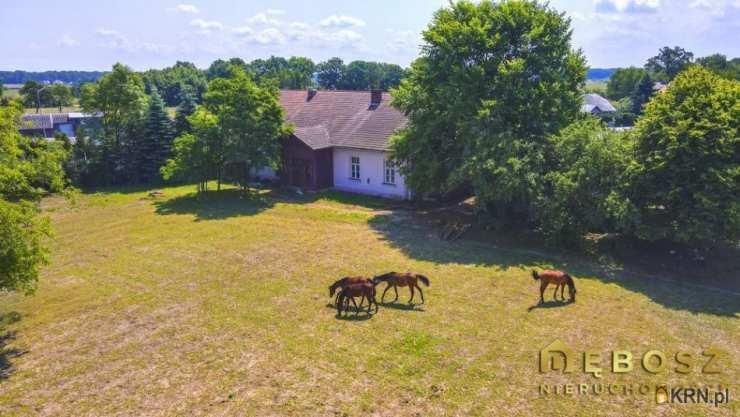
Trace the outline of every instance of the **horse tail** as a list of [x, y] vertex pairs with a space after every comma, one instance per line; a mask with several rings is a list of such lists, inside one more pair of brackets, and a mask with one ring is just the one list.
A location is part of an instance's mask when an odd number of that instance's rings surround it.
[[536, 280], [540, 279], [540, 277], [538, 273], [534, 270], [532, 270], [532, 275], [534, 280]]
[[427, 277], [423, 275], [417, 274], [417, 278], [426, 286], [428, 287], [430, 286], [430, 282], [428, 278]]

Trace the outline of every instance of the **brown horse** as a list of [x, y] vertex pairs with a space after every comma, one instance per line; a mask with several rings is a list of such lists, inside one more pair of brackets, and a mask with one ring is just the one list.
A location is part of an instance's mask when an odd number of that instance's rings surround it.
[[417, 281], [420, 281], [428, 287], [430, 285], [430, 281], [426, 276], [419, 274], [407, 272], [407, 273], [390, 272], [388, 273], [374, 277], [372, 281], [376, 285], [382, 282], [386, 282], [387, 286], [384, 291], [381, 297], [381, 302], [383, 302], [386, 293], [392, 286], [395, 292], [395, 297], [394, 302], [399, 298], [397, 287], [403, 287], [407, 286], [410, 288], [411, 296], [408, 302], [412, 303], [415, 293], [415, 287], [420, 292], [422, 300], [422, 304], [425, 302], [423, 292]]
[[561, 299], [564, 299], [564, 293], [565, 285], [567, 285], [569, 289], [570, 302], [575, 302], [576, 289], [572, 277], [568, 274], [562, 271], [544, 270], [539, 273], [533, 270], [532, 275], [534, 280], [540, 280], [541, 283], [540, 288], [540, 303], [544, 303], [543, 294], [548, 285], [552, 283], [556, 285], [553, 295], [553, 299], [557, 300], [557, 293], [559, 287], [561, 290]]
[[[339, 292], [336, 303], [337, 311], [337, 315], [341, 316], [343, 310], [348, 312], [349, 308], [349, 303], [346, 299], [360, 296], [368, 299], [368, 314], [371, 314], [371, 309], [374, 303], [375, 305], [375, 312], [378, 313], [378, 304], [375, 298], [375, 285], [371, 282], [360, 283], [348, 284]], [[360, 308], [355, 304], [357, 315], [359, 312]]]
[[[355, 277], [345, 277], [340, 279], [335, 282], [329, 287], [329, 291], [330, 297], [334, 296], [335, 292], [339, 289], [343, 289], [349, 285], [354, 284], [368, 283], [372, 283], [370, 279], [363, 277], [357, 276]], [[351, 300], [357, 310], [359, 308], [355, 301], [354, 297], [349, 297], [344, 300], [348, 305], [344, 308], [348, 308], [349, 302]], [[360, 307], [364, 304], [365, 297], [363, 297], [360, 303]], [[335, 306], [339, 298], [339, 293], [335, 298]]]

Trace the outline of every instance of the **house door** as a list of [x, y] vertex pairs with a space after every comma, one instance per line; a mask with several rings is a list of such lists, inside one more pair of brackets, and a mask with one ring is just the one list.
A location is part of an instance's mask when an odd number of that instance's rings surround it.
[[293, 158], [291, 162], [291, 185], [304, 188], [314, 186], [314, 180], [313, 165], [310, 160], [299, 158]]

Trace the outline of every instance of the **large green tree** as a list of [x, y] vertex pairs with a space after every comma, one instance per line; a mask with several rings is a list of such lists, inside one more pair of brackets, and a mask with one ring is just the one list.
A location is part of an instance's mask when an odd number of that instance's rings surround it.
[[643, 69], [634, 67], [630, 67], [628, 68], [618, 68], [610, 77], [606, 89], [606, 96], [613, 100], [619, 100], [626, 97], [630, 97], [643, 76], [648, 73]]
[[627, 180], [626, 173], [631, 161], [632, 143], [626, 135], [608, 128], [596, 118], [589, 117], [572, 124], [549, 138], [552, 150], [550, 155], [549, 170], [545, 177], [547, 185], [545, 193], [538, 198], [536, 206], [537, 218], [540, 230], [551, 241], [579, 243], [587, 232], [602, 232], [621, 231], [629, 228], [634, 209], [624, 197]]
[[19, 91], [20, 97], [21, 95], [23, 105], [28, 108], [36, 108], [36, 112], [39, 112], [40, 107], [46, 107], [54, 104], [49, 87], [42, 84], [36, 81], [28, 80]]
[[740, 58], [734, 58], [729, 61], [725, 55], [717, 53], [715, 54], [699, 58], [694, 62], [704, 67], [713, 71], [724, 78], [738, 80], [740, 81]]
[[658, 54], [647, 61], [644, 68], [651, 73], [654, 77], [663, 81], [670, 81], [693, 61], [693, 53], [689, 52], [682, 48], [677, 46], [672, 48], [666, 46], [660, 49]]
[[196, 113], [188, 119], [193, 129], [193, 134], [187, 134], [175, 140], [175, 154], [163, 171], [166, 177], [196, 175], [202, 183], [202, 175], [213, 175], [220, 185], [227, 167], [231, 167], [237, 172], [236, 178], [243, 187], [247, 187], [251, 170], [276, 164], [279, 158], [280, 138], [289, 133], [290, 129], [283, 121], [283, 110], [279, 103], [279, 90], [274, 82], [257, 83], [240, 68], [232, 66], [229, 78], [216, 78], [210, 82], [202, 105]]
[[740, 82], [724, 79], [705, 69], [697, 66], [689, 68], [672, 81], [670, 88], [650, 100], [635, 127], [636, 151], [636, 163], [633, 173], [632, 199], [640, 211], [640, 226], [637, 231], [639, 236], [650, 239], [669, 239], [682, 242], [701, 241], [721, 241], [738, 242], [740, 235]]
[[565, 16], [546, 5], [535, 1], [470, 2], [460, 1], [436, 12], [432, 22], [424, 33], [421, 57], [413, 63], [410, 74], [394, 93], [393, 104], [409, 116], [410, 124], [393, 139], [393, 154], [406, 177], [407, 183], [420, 194], [448, 191], [464, 184], [471, 184], [482, 209], [515, 212], [526, 217], [533, 199], [542, 192], [547, 135], [556, 133], [578, 116], [582, 98], [579, 89], [585, 81], [586, 66], [582, 53], [572, 49], [570, 22]]
[[80, 103], [86, 112], [101, 114], [101, 129], [90, 132], [101, 147], [100, 158], [96, 163], [102, 166], [100, 172], [105, 174], [105, 178], [101, 178], [101, 182], [126, 182], [138, 180], [138, 162], [141, 157], [140, 141], [143, 134], [142, 130], [145, 112], [147, 108], [147, 98], [141, 76], [124, 65], [118, 63], [113, 66], [113, 70], [94, 83], [86, 84], [82, 87]]
[[346, 67], [342, 59], [335, 57], [323, 62], [319, 63], [316, 67], [318, 83], [321, 88], [329, 90], [334, 90], [339, 88], [342, 86], [343, 78], [345, 75]]
[[12, 102], [5, 106], [0, 106], [0, 291], [19, 290], [32, 291], [38, 276], [38, 268], [47, 261], [47, 250], [42, 242], [49, 232], [48, 222], [38, 215], [38, 201], [45, 193], [62, 191], [65, 186], [63, 164], [67, 154], [63, 143], [44, 139], [24, 137], [19, 134], [21, 109]]
[[63, 84], [55, 84], [49, 87], [48, 86], [49, 91], [50, 99], [54, 106], [58, 107], [60, 113], [62, 111], [64, 106], [68, 106], [72, 104], [73, 98], [72, 90], [70, 87]]
[[153, 69], [145, 72], [142, 75], [148, 94], [156, 89], [168, 106], [175, 106], [181, 101], [183, 94], [187, 93], [192, 95], [196, 100], [200, 100], [206, 88], [207, 82], [206, 74], [190, 62], [185, 62], [179, 61], [173, 66], [158, 70]]

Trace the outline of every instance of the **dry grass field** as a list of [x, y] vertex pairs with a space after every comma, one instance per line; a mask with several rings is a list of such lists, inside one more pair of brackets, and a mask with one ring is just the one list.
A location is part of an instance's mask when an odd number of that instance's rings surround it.
[[[57, 197], [43, 202], [54, 228], [50, 265], [43, 269], [38, 290], [33, 296], [0, 295], [0, 415], [5, 416], [543, 416], [734, 416], [740, 415], [740, 297], [737, 293], [602, 270], [586, 262], [532, 250], [467, 240], [448, 242], [406, 213], [383, 210], [387, 202], [333, 193], [296, 197], [265, 192], [247, 197], [233, 189], [197, 198], [193, 186], [164, 188], [165, 196], [153, 201], [145, 190], [123, 190], [80, 195], [72, 202]], [[424, 288], [427, 304], [408, 307], [408, 290], [402, 289], [398, 303], [382, 305], [377, 315], [337, 319], [326, 288], [334, 280], [349, 274], [371, 275], [391, 270], [420, 272], [431, 278], [431, 287]], [[732, 402], [717, 408], [704, 404], [656, 405], [652, 395], [581, 395], [546, 397], [537, 392], [539, 383], [722, 385], [730, 389]], [[608, 351], [627, 348], [637, 357], [654, 348], [671, 355], [680, 350], [697, 353], [711, 347], [721, 351], [721, 374], [679, 374], [671, 370], [654, 376], [639, 368], [619, 376], [610, 372]], [[602, 352], [602, 379], [583, 373], [538, 373], [538, 351], [557, 338], [578, 352], [589, 350]], [[528, 270], [547, 266], [572, 270], [579, 291], [576, 304], [538, 303], [538, 289]]]

